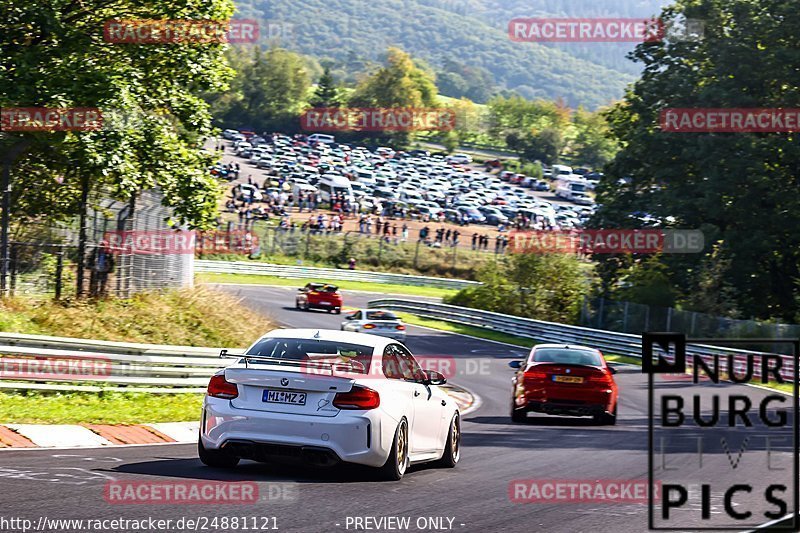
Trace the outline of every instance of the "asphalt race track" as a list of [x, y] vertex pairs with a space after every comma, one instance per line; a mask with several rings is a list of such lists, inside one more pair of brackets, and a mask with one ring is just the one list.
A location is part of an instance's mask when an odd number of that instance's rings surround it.
[[[647, 506], [639, 503], [513, 503], [508, 495], [511, 481], [519, 479], [558, 480], [647, 480], [647, 382], [637, 367], [621, 366], [617, 379], [622, 393], [617, 426], [596, 426], [588, 419], [531, 416], [527, 424], [512, 424], [509, 417], [511, 371], [506, 362], [527, 353], [524, 349], [410, 326], [407, 344], [415, 354], [455, 357], [459, 374], [451, 380], [480, 395], [482, 406], [464, 418], [462, 460], [454, 470], [441, 470], [423, 466], [412, 468], [400, 483], [375, 482], [368, 473], [356, 468], [321, 470], [243, 462], [236, 471], [216, 471], [202, 466], [192, 445], [172, 445], [98, 449], [13, 451], [0, 452], [3, 516], [30, 518], [36, 524], [40, 518], [145, 519], [149, 517], [171, 519], [223, 516], [275, 517], [278, 530], [305, 532], [353, 531], [352, 517], [411, 516], [410, 530], [417, 530], [418, 517], [444, 517], [443, 527], [462, 531], [635, 532], [647, 530]], [[104, 485], [111, 479], [153, 482], [183, 480], [230, 480], [258, 482], [262, 501], [252, 505], [110, 505], [104, 498]], [[294, 288], [227, 286], [222, 289], [239, 294], [251, 306], [292, 327], [340, 328], [341, 315], [294, 310]], [[688, 469], [714, 481], [713, 495], [721, 487], [766, 476], [766, 467], [746, 454], [735, 469], [727, 465], [726, 452], [708, 445], [703, 466], [693, 464], [696, 452], [690, 438], [672, 464], [684, 459]], [[736, 498], [738, 508], [751, 510], [754, 516], [746, 524], [768, 522], [762, 511], [774, 508], [755, 496]], [[378, 295], [345, 293], [347, 307], [359, 307]], [[735, 389], [752, 399], [754, 405], [770, 392], [736, 385]], [[734, 461], [742, 440], [730, 435], [729, 443]], [[679, 380], [668, 384], [672, 392], [685, 392], [687, 385]], [[683, 512], [699, 515], [698, 504]], [[715, 503], [710, 511], [718, 515], [721, 505]], [[765, 447], [751, 440], [751, 447]]]

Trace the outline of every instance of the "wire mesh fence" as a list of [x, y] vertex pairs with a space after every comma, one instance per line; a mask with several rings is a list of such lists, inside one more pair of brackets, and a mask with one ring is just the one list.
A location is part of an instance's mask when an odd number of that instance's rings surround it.
[[[171, 211], [162, 205], [162, 196], [157, 190], [139, 193], [133, 201], [122, 202], [102, 197], [92, 202], [87, 212], [85, 245], [82, 251], [79, 244], [80, 234], [78, 221], [62, 227], [50, 228], [40, 239], [27, 241], [12, 241], [9, 246], [8, 294], [13, 295], [40, 295], [67, 298], [79, 295], [95, 297], [113, 296], [128, 297], [139, 291], [190, 286], [193, 282], [194, 241], [192, 233], [171, 228], [166, 223]], [[177, 247], [175, 235], [182, 236], [189, 242]]]
[[702, 338], [791, 338], [800, 337], [800, 325], [771, 323], [722, 317], [703, 313], [672, 308], [644, 305], [631, 302], [619, 302], [603, 298], [585, 299], [581, 312], [580, 325], [610, 331], [638, 334], [649, 331], [672, 331], [686, 333], [689, 337]]

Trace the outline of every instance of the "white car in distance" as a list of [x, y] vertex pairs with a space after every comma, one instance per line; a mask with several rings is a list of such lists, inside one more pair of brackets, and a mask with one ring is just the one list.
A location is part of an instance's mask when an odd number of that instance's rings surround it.
[[345, 331], [363, 333], [388, 337], [405, 343], [406, 333], [406, 327], [402, 320], [393, 313], [389, 311], [374, 309], [359, 309], [353, 313], [344, 317], [344, 321], [341, 325], [341, 330]]
[[198, 451], [201, 461], [210, 467], [233, 468], [243, 459], [282, 463], [289, 459], [300, 459], [323, 467], [343, 462], [375, 467], [380, 477], [389, 480], [400, 480], [411, 464], [435, 461], [441, 467], [453, 468], [461, 456], [461, 424], [458, 406], [441, 388], [447, 381], [439, 372], [424, 370], [404, 345], [385, 337], [331, 330], [275, 329], [256, 341], [236, 363], [220, 371], [211, 378], [203, 405]]

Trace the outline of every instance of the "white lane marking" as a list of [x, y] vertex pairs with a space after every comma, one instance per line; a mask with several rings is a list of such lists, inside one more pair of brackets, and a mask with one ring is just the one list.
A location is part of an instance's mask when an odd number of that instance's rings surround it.
[[24, 480], [29, 481], [38, 481], [74, 485], [84, 485], [93, 481], [102, 481], [115, 480], [116, 478], [105, 473], [92, 471], [87, 469], [74, 467], [63, 467], [49, 468], [21, 466], [16, 468], [6, 467], [0, 467], [0, 478]]
[[57, 458], [78, 458], [85, 461], [104, 462], [109, 462], [114, 463], [123, 462], [123, 459], [118, 458], [114, 457], [97, 457], [85, 456], [77, 454], [54, 454], [50, 457]]

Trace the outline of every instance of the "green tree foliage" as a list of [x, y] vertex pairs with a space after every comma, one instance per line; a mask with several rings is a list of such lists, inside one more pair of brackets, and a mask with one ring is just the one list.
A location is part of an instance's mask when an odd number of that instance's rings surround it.
[[231, 63], [238, 72], [229, 92], [208, 96], [220, 123], [229, 127], [242, 128], [247, 127], [259, 132], [268, 130], [297, 131], [299, 127], [299, 114], [306, 105], [310, 82], [306, 59], [296, 53], [276, 47], [265, 50], [255, 47], [248, 51], [234, 52], [230, 55]]
[[[607, 170], [608, 179], [599, 186], [600, 209], [592, 224], [602, 227], [626, 227], [643, 224], [643, 212], [666, 225], [703, 229], [707, 243], [706, 254], [663, 256], [670, 280], [683, 291], [679, 298], [691, 303], [696, 310], [713, 312], [736, 309], [745, 316], [791, 320], [799, 314], [796, 281], [800, 276], [800, 195], [798, 189], [800, 150], [796, 134], [747, 133], [663, 133], [659, 127], [659, 113], [667, 107], [758, 108], [765, 107], [800, 108], [800, 71], [795, 67], [800, 60], [795, 37], [800, 30], [800, 13], [794, 0], [682, 0], [661, 16], [669, 21], [678, 13], [705, 21], [705, 36], [702, 40], [649, 43], [638, 46], [633, 57], [644, 65], [643, 77], [631, 88], [624, 101], [608, 113], [611, 129], [623, 146]], [[600, 260], [605, 287], [609, 287], [627, 271], [627, 262], [610, 256]], [[726, 286], [725, 305], [694, 293], [715, 290]]]
[[386, 65], [373, 74], [364, 79], [356, 88], [349, 100], [350, 105], [364, 107], [430, 107], [435, 105], [438, 91], [431, 75], [416, 65], [410, 55], [397, 48], [388, 48]]
[[216, 214], [217, 185], [205, 170], [211, 158], [202, 151], [202, 140], [211, 133], [210, 114], [199, 93], [223, 88], [231, 73], [223, 60], [224, 43], [161, 45], [116, 44], [104, 41], [103, 24], [112, 19], [206, 19], [226, 21], [234, 11], [228, 0], [217, 0], [180, 7], [159, 0], [112, 3], [93, 1], [78, 3], [59, 0], [45, 5], [20, 2], [3, 2], [0, 7], [0, 107], [99, 107], [106, 121], [103, 130], [88, 132], [5, 132], [0, 139], [0, 150], [26, 141], [28, 149], [16, 163], [12, 176], [15, 194], [12, 218], [21, 225], [26, 221], [41, 219], [49, 223], [70, 218], [86, 208], [80, 200], [81, 191], [105, 191], [123, 200], [146, 188], [159, 187], [165, 192], [166, 202], [175, 208], [176, 222], [201, 227], [210, 223]]
[[338, 107], [342, 101], [339, 88], [337, 86], [331, 73], [330, 67], [325, 67], [323, 75], [319, 79], [318, 85], [310, 102], [313, 107], [321, 108], [328, 107]]
[[611, 133], [602, 111], [590, 112], [578, 107], [572, 118], [573, 126], [575, 132], [574, 137], [569, 148], [571, 159], [577, 163], [594, 168], [601, 168], [612, 160], [618, 149], [618, 145]]
[[[587, 45], [572, 43], [515, 43], [508, 36], [508, 22], [515, 17], [651, 17], [670, 0], [638, 0], [634, 2], [607, 0], [503, 0], [489, 2], [476, 0], [382, 0], [378, 2], [355, 2], [351, 0], [305, 0], [300, 10], [292, 0], [240, 0], [237, 5], [243, 17], [251, 16], [293, 24], [295, 28], [291, 41], [282, 44], [296, 51], [336, 62], [337, 68], [333, 73], [337, 79], [348, 83], [354, 80], [354, 73], [361, 72], [380, 61], [380, 56], [387, 47], [396, 46], [431, 64], [441, 79], [444, 94], [455, 97], [465, 96], [483, 104], [494, 91], [482, 95], [482, 72], [488, 72], [491, 78], [487, 86], [498, 87], [531, 99], [563, 99], [572, 107], [584, 105], [593, 110], [623, 96], [626, 85], [634, 81], [638, 71], [638, 66], [625, 59], [625, 53], [634, 47], [629, 43], [606, 43]], [[451, 65], [454, 60], [467, 67]]]
[[448, 303], [483, 309], [496, 312], [543, 320], [572, 323], [577, 319], [581, 303], [589, 288], [579, 262], [575, 257], [566, 255], [543, 255], [522, 253], [504, 256], [495, 264], [489, 264], [480, 270], [477, 277], [483, 284], [479, 286], [464, 289], [449, 299]]

